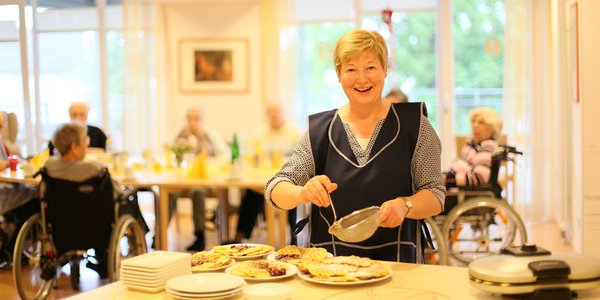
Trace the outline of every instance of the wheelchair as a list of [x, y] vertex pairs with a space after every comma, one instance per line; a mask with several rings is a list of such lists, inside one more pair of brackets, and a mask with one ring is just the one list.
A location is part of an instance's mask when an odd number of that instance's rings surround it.
[[[516, 244], [525, 244], [527, 240], [527, 235], [523, 221], [517, 213], [502, 195], [503, 189], [498, 179], [501, 167], [508, 162], [514, 163], [515, 155], [522, 155], [514, 146], [500, 145], [499, 150], [493, 155], [489, 183], [483, 186], [469, 187], [454, 187], [449, 189], [447, 196], [456, 197], [457, 202], [453, 207], [451, 203], [447, 203], [444, 213], [425, 220], [433, 235], [433, 239], [438, 247], [437, 252], [426, 251], [426, 255], [433, 256], [435, 260], [429, 263], [466, 265], [477, 258], [499, 253], [501, 249]], [[440, 227], [441, 231], [435, 229]]]
[[[106, 271], [109, 281], [118, 280], [120, 263], [122, 259], [135, 256], [146, 252], [145, 234], [140, 223], [131, 214], [122, 212], [120, 208], [127, 206], [128, 196], [115, 202], [114, 198], [111, 177], [107, 169], [102, 170], [98, 176], [83, 182], [75, 182], [51, 178], [43, 168], [36, 176], [41, 174], [43, 192], [40, 200], [41, 210], [26, 221], [20, 230], [15, 243], [13, 258], [13, 277], [19, 296], [23, 299], [45, 299], [56, 284], [57, 268], [70, 264], [70, 283], [75, 290], [79, 289], [80, 260], [85, 259], [90, 263], [97, 262], [99, 269]], [[109, 249], [105, 252], [96, 250], [95, 255], [91, 255], [90, 249]], [[108, 266], [104, 269], [103, 263]]]

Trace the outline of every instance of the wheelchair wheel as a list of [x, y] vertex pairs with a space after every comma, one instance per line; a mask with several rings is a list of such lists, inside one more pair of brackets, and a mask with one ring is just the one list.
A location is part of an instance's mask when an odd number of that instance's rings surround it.
[[443, 241], [443, 236], [440, 228], [437, 222], [433, 218], [429, 217], [425, 219], [425, 224], [430, 232], [433, 245], [435, 249], [432, 249], [428, 242], [425, 247], [424, 259], [426, 264], [443, 265], [447, 265], [447, 245]]
[[119, 218], [117, 225], [113, 229], [111, 236], [108, 253], [108, 274], [110, 282], [120, 280], [120, 270], [121, 260], [135, 256], [146, 253], [146, 249], [145, 235], [140, 225], [132, 216], [125, 214]]
[[45, 299], [53, 286], [55, 282], [56, 266], [55, 262], [56, 250], [51, 240], [42, 238], [42, 224], [40, 214], [38, 213], [29, 218], [24, 224], [18, 234], [15, 244], [13, 255], [13, 278], [18, 292], [21, 299]]
[[474, 197], [454, 207], [448, 214], [442, 230], [442, 235], [447, 244], [449, 258], [454, 262], [464, 265], [478, 258], [499, 253], [501, 249], [515, 244], [520, 245], [527, 242], [527, 237], [524, 225], [518, 214], [504, 201], [486, 197]]

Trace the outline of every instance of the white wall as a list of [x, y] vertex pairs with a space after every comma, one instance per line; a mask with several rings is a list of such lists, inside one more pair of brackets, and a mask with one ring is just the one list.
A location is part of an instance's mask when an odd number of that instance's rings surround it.
[[[234, 131], [242, 131], [251, 132], [263, 119], [263, 104], [261, 86], [262, 71], [261, 54], [262, 50], [261, 39], [261, 2], [240, 1], [236, 2], [165, 3], [166, 34], [168, 43], [168, 51], [169, 79], [167, 112], [167, 138], [172, 139], [184, 124], [185, 111], [189, 106], [200, 105], [205, 109], [205, 125], [219, 129], [226, 141], [230, 140]], [[183, 93], [179, 90], [178, 61], [178, 44], [180, 39], [201, 38], [214, 38], [239, 37], [247, 39], [249, 54], [249, 90], [244, 93]]]
[[597, 14], [600, 10], [600, 1], [592, 0], [579, 0], [579, 82], [580, 102], [575, 105], [575, 115], [580, 118], [574, 118], [575, 130], [581, 127], [581, 145], [580, 152], [574, 154], [575, 158], [580, 155], [581, 182], [574, 182], [581, 187], [581, 193], [576, 193], [575, 201], [581, 204], [574, 204], [574, 217], [575, 247], [580, 252], [594, 254], [600, 253], [600, 202], [600, 190], [597, 186], [600, 182], [600, 137], [597, 132], [600, 127], [600, 119], [597, 114], [600, 110], [600, 86], [597, 81], [600, 76], [600, 42], [598, 32], [600, 25], [600, 19]]

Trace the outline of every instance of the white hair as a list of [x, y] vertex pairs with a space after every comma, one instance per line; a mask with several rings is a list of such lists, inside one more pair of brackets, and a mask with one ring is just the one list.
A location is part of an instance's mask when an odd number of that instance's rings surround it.
[[502, 130], [503, 124], [502, 118], [500, 116], [496, 111], [490, 108], [486, 107], [480, 107], [474, 109], [470, 111], [470, 120], [472, 121], [476, 116], [480, 116], [487, 125], [491, 126], [494, 131], [493, 139], [497, 140], [499, 138]]

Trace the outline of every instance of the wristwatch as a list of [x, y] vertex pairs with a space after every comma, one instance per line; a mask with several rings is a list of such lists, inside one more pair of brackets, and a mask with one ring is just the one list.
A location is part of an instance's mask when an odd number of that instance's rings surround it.
[[413, 203], [406, 197], [399, 197], [404, 203], [407, 208], [407, 212], [406, 212], [405, 216], [409, 214], [413, 206]]

